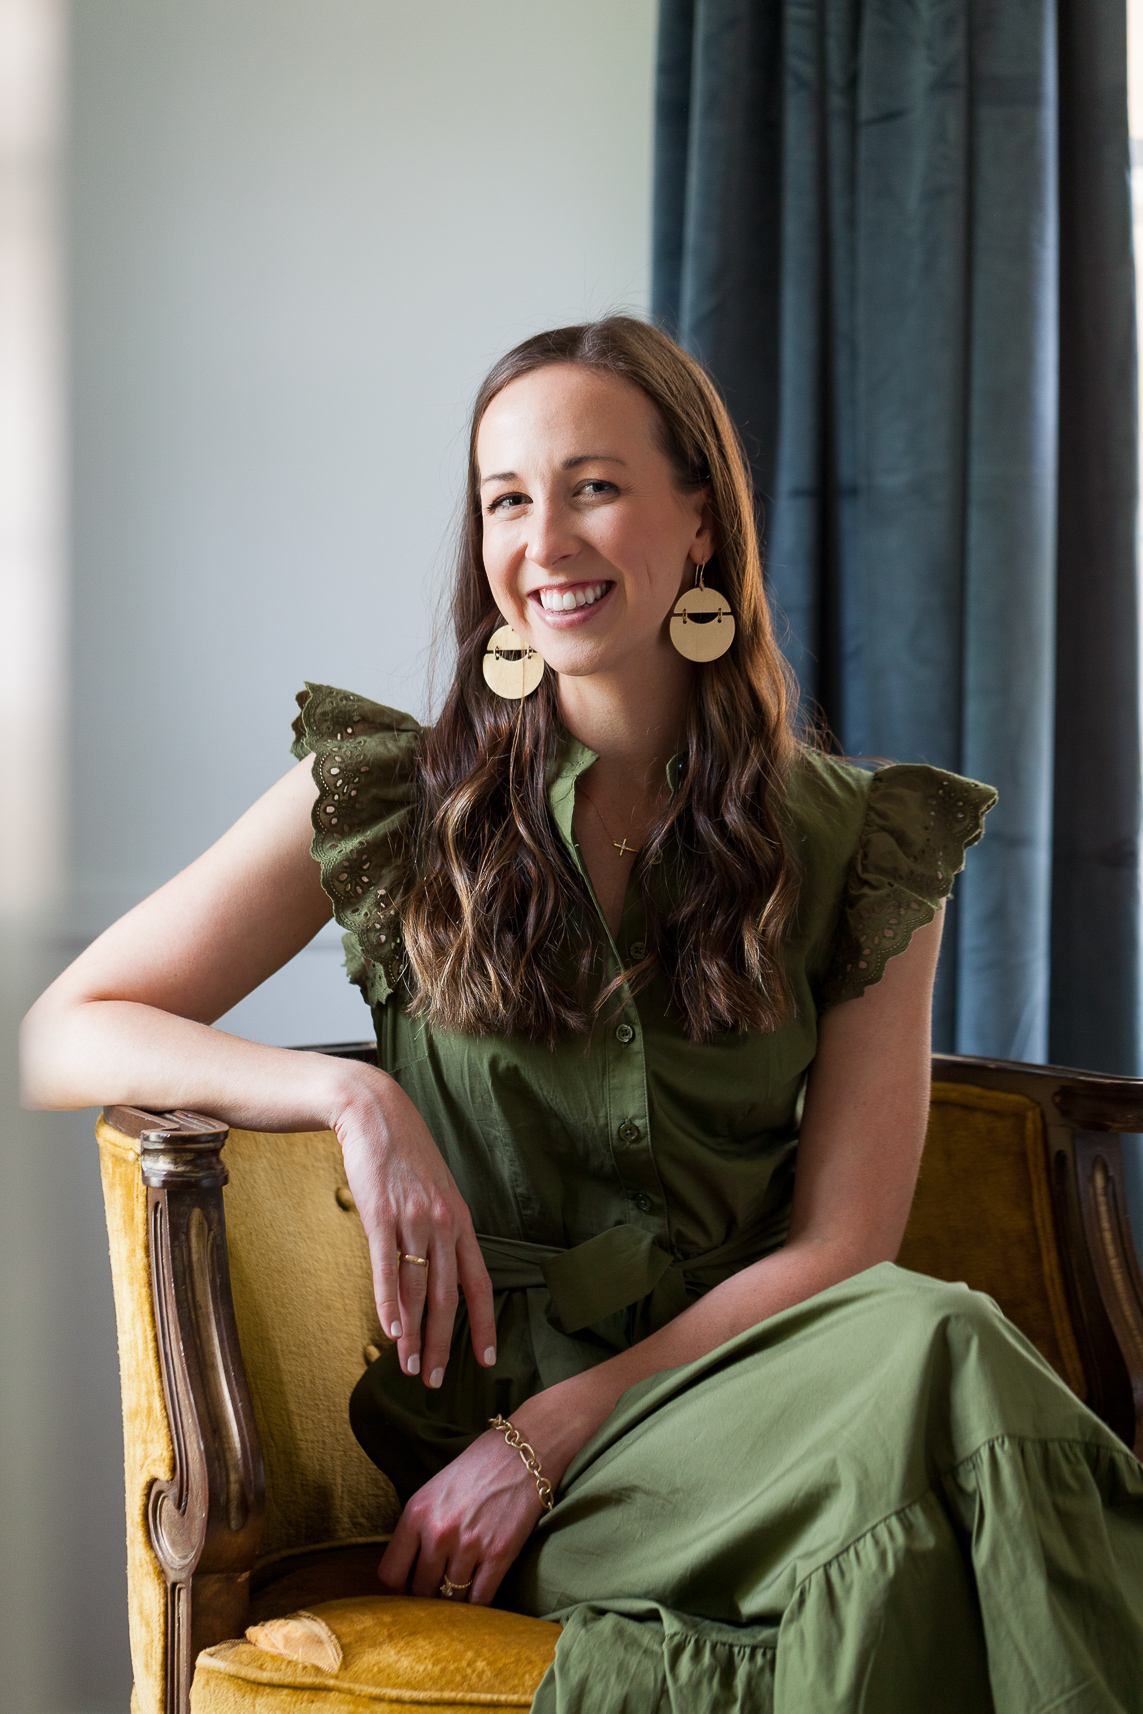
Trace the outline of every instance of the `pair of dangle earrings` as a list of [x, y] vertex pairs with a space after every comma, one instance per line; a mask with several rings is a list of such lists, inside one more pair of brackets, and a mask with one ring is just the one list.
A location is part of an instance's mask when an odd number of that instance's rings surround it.
[[[695, 584], [679, 598], [672, 612], [669, 630], [671, 642], [679, 654], [695, 663], [706, 663], [721, 657], [731, 646], [735, 633], [735, 620], [724, 595], [704, 585], [705, 562], [698, 567]], [[520, 700], [538, 688], [546, 666], [538, 651], [524, 642], [512, 626], [504, 624], [491, 635], [482, 663], [484, 678], [492, 690], [504, 699]]]

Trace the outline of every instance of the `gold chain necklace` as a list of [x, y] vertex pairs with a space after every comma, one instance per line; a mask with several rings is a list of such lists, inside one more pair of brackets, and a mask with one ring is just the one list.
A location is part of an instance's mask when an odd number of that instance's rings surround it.
[[614, 840], [600, 812], [588, 792], [581, 786], [580, 793], [592, 809], [611, 844], [622, 855], [640, 855], [641, 848], [630, 847], [625, 837], [620, 841]]

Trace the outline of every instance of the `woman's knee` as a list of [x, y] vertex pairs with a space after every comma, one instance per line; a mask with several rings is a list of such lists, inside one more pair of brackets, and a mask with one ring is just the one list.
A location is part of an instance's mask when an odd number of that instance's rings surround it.
[[883, 1270], [883, 1312], [903, 1332], [932, 1333], [952, 1323], [986, 1337], [1009, 1326], [994, 1300], [962, 1281], [946, 1281], [899, 1267], [888, 1263]]

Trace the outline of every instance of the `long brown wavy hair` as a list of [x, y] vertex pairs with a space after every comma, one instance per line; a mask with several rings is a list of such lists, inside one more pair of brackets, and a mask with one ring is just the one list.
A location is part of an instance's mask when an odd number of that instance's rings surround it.
[[[794, 751], [786, 668], [776, 645], [764, 592], [748, 465], [726, 406], [703, 368], [661, 332], [631, 317], [615, 317], [534, 335], [499, 360], [478, 391], [471, 422], [466, 508], [460, 536], [453, 607], [457, 647], [456, 676], [438, 720], [422, 737], [416, 759], [418, 808], [411, 828], [410, 885], [402, 910], [413, 1010], [435, 1025], [475, 1034], [518, 1034], [553, 1044], [571, 1032], [584, 1032], [625, 979], [636, 992], [659, 970], [690, 1037], [706, 1041], [725, 1031], [777, 1029], [794, 1011], [781, 949], [797, 898], [797, 873], [783, 836], [785, 786]], [[683, 765], [669, 805], [634, 863], [647, 921], [646, 954], [620, 977], [607, 983], [605, 944], [598, 917], [550, 814], [546, 792], [563, 739], [552, 673], [522, 702], [503, 701], [483, 681], [482, 660], [490, 634], [501, 622], [484, 569], [476, 437], [488, 404], [510, 382], [550, 364], [573, 364], [635, 384], [656, 407], [661, 443], [683, 489], [707, 492], [718, 547], [707, 578], [727, 595], [737, 623], [730, 652], [697, 669], [686, 715]]]

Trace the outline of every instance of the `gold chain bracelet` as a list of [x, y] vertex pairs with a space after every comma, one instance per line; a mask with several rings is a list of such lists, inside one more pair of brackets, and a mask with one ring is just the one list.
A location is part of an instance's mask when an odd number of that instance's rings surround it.
[[529, 1473], [534, 1478], [542, 1506], [549, 1513], [553, 1508], [553, 1492], [551, 1484], [543, 1474], [540, 1462], [533, 1448], [523, 1440], [514, 1425], [500, 1414], [488, 1420], [490, 1427], [504, 1434], [508, 1445], [519, 1453]]

